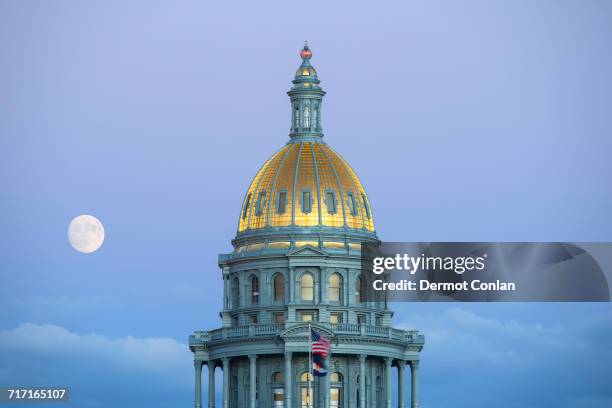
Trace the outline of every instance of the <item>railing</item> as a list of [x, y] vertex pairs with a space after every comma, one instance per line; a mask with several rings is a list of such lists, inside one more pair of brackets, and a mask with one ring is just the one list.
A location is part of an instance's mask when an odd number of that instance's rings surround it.
[[[279, 335], [285, 328], [285, 324], [276, 324], [271, 324], [247, 325], [219, 328], [211, 331], [196, 331], [189, 339], [189, 343], [193, 345], [202, 344], [227, 339], [251, 337], [264, 336], [272, 336]], [[384, 326], [375, 326], [362, 324], [342, 323], [336, 324], [322, 323], [318, 323], [318, 325], [329, 328], [337, 335], [364, 336], [383, 338], [414, 343], [422, 342], [422, 337], [417, 330], [402, 330]]]

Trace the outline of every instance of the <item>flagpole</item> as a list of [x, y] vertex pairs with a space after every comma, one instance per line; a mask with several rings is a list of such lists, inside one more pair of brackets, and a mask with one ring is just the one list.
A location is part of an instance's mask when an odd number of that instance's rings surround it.
[[308, 328], [309, 350], [309, 367], [308, 384], [307, 403], [307, 407], [310, 408], [311, 392], [311, 380], [313, 375], [312, 370], [312, 336], [311, 323], [309, 320], [308, 324]]

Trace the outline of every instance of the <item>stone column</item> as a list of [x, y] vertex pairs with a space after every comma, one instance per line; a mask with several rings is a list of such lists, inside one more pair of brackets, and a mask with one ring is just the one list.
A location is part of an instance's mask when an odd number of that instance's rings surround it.
[[224, 310], [226, 310], [230, 308], [229, 299], [228, 280], [228, 276], [224, 275], [223, 277], [224, 289]]
[[289, 294], [289, 301], [291, 304], [294, 303], [294, 299], [295, 283], [294, 281], [295, 277], [295, 272], [294, 274], [295, 267], [290, 267], [289, 270], [289, 288], [288, 286]]
[[230, 391], [229, 390], [230, 374], [229, 376], [230, 366], [230, 359], [226, 357], [222, 359], [223, 373], [223, 408], [229, 408]]
[[250, 393], [250, 408], [256, 408], [257, 388], [256, 390], [257, 385], [256, 376], [256, 365], [257, 355], [249, 355], [250, 365], [250, 373], [249, 377], [250, 383], [249, 389]]
[[195, 374], [195, 408], [201, 408], [201, 395], [202, 391], [201, 384], [201, 377], [203, 361], [199, 360], [194, 360]]
[[397, 364], [398, 374], [398, 408], [405, 408], [406, 404], [405, 405], [404, 386], [405, 388], [404, 382], [405, 360], [398, 360]]
[[328, 372], [326, 376], [322, 378], [324, 378], [324, 408], [330, 408], [330, 399], [331, 381], [330, 377], [332, 373], [331, 364], [331, 352], [330, 354], [325, 360], [326, 365]]
[[386, 381], [385, 379], [386, 399], [386, 408], [391, 408], [392, 400], [391, 377], [391, 372], [392, 358], [386, 356], [385, 361], [385, 373]]
[[359, 387], [359, 408], [366, 408], [366, 379], [365, 368], [366, 354], [360, 354], [359, 357]]
[[284, 385], [284, 408], [292, 408], [291, 401], [291, 397], [293, 380], [292, 371], [292, 352], [285, 352], [284, 359], [285, 357], [285, 362]]
[[370, 407], [374, 408], [377, 406], [376, 395], [376, 365], [371, 360], [370, 375], [370, 391], [369, 395]]
[[215, 371], [216, 361], [208, 361], [209, 376], [208, 380], [208, 408], [215, 408]]
[[419, 361], [410, 361], [411, 373], [411, 408], [418, 408], [419, 404], [418, 399], [418, 373]]

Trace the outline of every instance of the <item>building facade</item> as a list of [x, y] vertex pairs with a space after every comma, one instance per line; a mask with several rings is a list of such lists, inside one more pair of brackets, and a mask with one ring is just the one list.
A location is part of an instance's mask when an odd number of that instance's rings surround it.
[[[408, 399], [412, 408], [418, 407], [418, 378], [419, 356], [425, 338], [416, 331], [399, 330], [391, 327], [392, 312], [385, 301], [373, 301], [364, 299], [365, 283], [361, 270], [360, 245], [364, 242], [378, 242], [370, 202], [355, 172], [323, 139], [321, 123], [321, 105], [324, 94], [316, 71], [310, 62], [312, 51], [305, 45], [300, 54], [302, 61], [288, 93], [291, 104], [290, 140], [263, 165], [251, 183], [241, 207], [237, 234], [233, 241], [233, 252], [218, 256], [224, 284], [221, 328], [209, 331], [197, 331], [189, 337], [189, 347], [194, 354], [195, 372], [195, 408], [202, 408], [202, 371], [208, 371], [208, 408], [215, 408], [215, 370], [222, 369], [222, 407], [334, 408], [365, 407], [390, 408], [392, 399], [392, 370], [397, 370], [397, 398], [399, 408], [404, 408]], [[309, 376], [308, 343], [308, 324], [332, 341], [331, 355], [327, 358], [328, 376], [313, 378], [312, 393], [307, 393]], [[407, 381], [406, 366], [410, 367], [410, 381]]]

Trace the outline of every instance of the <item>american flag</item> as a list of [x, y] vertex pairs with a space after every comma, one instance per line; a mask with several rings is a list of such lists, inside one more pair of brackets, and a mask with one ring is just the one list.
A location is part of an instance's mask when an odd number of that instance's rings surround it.
[[330, 353], [331, 345], [330, 341], [325, 337], [313, 329], [311, 327], [312, 352], [314, 355], [318, 355], [323, 357], [327, 357]]

